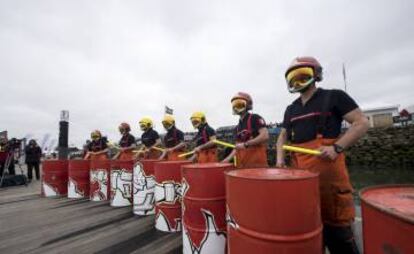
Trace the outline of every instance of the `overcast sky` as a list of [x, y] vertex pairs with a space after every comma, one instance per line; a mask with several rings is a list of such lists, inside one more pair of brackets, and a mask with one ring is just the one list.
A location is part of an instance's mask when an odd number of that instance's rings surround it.
[[153, 116], [158, 131], [163, 132], [161, 122], [165, 104], [174, 109], [178, 127], [187, 131], [192, 130], [189, 117], [194, 110], [202, 110], [213, 127], [235, 124], [238, 119], [231, 114], [230, 97], [238, 91], [248, 92], [254, 97], [254, 112], [261, 114], [269, 122], [281, 121], [286, 107], [296, 96], [288, 93], [284, 77], [285, 69], [295, 56], [310, 55], [317, 57], [323, 65], [325, 79], [319, 87], [344, 89], [341, 63], [345, 63], [348, 82], [348, 91], [362, 108], [398, 104], [402, 107], [414, 104], [413, 74], [414, 60], [414, 24], [412, 16], [414, 1], [407, 0], [332, 1], [328, 0], [278, 1], [222, 1], [169, 0], [161, 1], [80, 1], [0, 0], [0, 131], [7, 129], [10, 136], [22, 137], [30, 135], [40, 140], [49, 133], [52, 139], [57, 137], [59, 113], [62, 109], [70, 110], [70, 144], [81, 145], [93, 129], [99, 129], [112, 140], [119, 140], [117, 127], [122, 120], [132, 124], [134, 135], [139, 136], [138, 121], [143, 116]]

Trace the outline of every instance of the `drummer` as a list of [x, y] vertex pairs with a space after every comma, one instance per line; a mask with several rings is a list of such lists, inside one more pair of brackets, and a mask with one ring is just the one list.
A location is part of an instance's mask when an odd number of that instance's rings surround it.
[[145, 117], [140, 120], [139, 125], [142, 132], [143, 130], [142, 136], [141, 134], [141, 139], [143, 146], [137, 154], [137, 158], [140, 159], [158, 159], [161, 155], [161, 153], [159, 149], [161, 142], [160, 136], [159, 136], [158, 132], [153, 129], [153, 123], [152, 119], [148, 117]]
[[107, 140], [105, 136], [104, 138], [99, 130], [96, 130], [91, 133], [91, 137], [92, 141], [88, 144], [86, 156], [85, 155], [84, 159], [99, 160], [107, 160], [108, 158], [108, 150]]
[[176, 127], [174, 118], [172, 115], [166, 114], [162, 121], [163, 126], [167, 132], [164, 137], [163, 142], [166, 148], [162, 154], [160, 160], [167, 159], [171, 161], [182, 160], [177, 156], [183, 152], [186, 145], [184, 142], [184, 133]]
[[194, 155], [189, 160], [200, 163], [217, 162], [217, 148], [214, 142], [216, 135], [215, 131], [207, 122], [205, 114], [202, 112], [194, 112], [190, 119], [192, 124], [194, 128], [198, 130], [198, 132], [192, 141], [197, 145], [194, 149]]
[[267, 143], [269, 136], [265, 121], [260, 115], [248, 112], [253, 109], [253, 101], [250, 95], [243, 92], [239, 92], [231, 99], [233, 114], [239, 116], [239, 122], [235, 130], [236, 145], [235, 148], [222, 162], [229, 162], [234, 156], [236, 159], [236, 168], [264, 168], [268, 167], [267, 154]]
[[122, 136], [119, 142], [119, 150], [117, 154], [112, 158], [114, 159], [125, 160], [129, 160], [133, 158], [134, 156], [133, 151], [136, 147], [135, 141], [135, 137], [131, 134], [130, 133], [131, 129], [129, 124], [124, 122], [119, 125], [119, 130]]

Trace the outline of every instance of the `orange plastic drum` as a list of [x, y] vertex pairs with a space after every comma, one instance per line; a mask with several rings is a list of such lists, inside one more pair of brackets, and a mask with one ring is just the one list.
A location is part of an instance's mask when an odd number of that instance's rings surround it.
[[89, 193], [90, 183], [89, 179], [90, 161], [88, 160], [70, 160], [68, 166], [68, 198], [89, 198]]
[[47, 160], [42, 163], [42, 195], [45, 197], [54, 197], [65, 196], [67, 195], [68, 179], [68, 160]]
[[156, 229], [166, 232], [176, 232], [181, 231], [181, 167], [184, 165], [191, 164], [191, 161], [163, 161], [155, 164], [155, 178], [156, 182], [155, 191], [155, 220], [156, 218], [155, 225]]
[[109, 177], [110, 167], [110, 160], [91, 160], [90, 173], [90, 201], [102, 201], [109, 200], [110, 194], [110, 181]]
[[112, 160], [111, 163], [110, 182], [111, 190], [110, 201], [110, 205], [114, 207], [118, 207], [131, 206], [132, 204], [132, 173], [134, 164], [134, 160]]
[[360, 192], [362, 213], [364, 252], [365, 254], [394, 253], [402, 254], [414, 253], [414, 185], [389, 185], [387, 186], [377, 186], [364, 189]]
[[154, 169], [155, 163], [160, 162], [160, 160], [141, 160], [136, 162], [134, 166], [133, 177], [133, 213], [137, 215], [148, 215], [155, 214], [155, 180]]
[[319, 184], [318, 175], [307, 171], [288, 169], [266, 169], [248, 169], [234, 170], [226, 173], [226, 185], [228, 212], [228, 251], [235, 254], [250, 253], [268, 254], [273, 253], [296, 254], [322, 254], [322, 227], [320, 211]]
[[182, 185], [183, 201], [182, 205], [183, 227], [183, 254], [189, 254], [196, 253], [203, 254], [216, 253], [214, 254], [226, 253], [226, 222], [225, 217], [226, 211], [225, 188], [225, 177], [224, 172], [235, 168], [233, 164], [213, 163], [207, 163], [203, 164], [196, 164], [186, 165], [182, 167]]

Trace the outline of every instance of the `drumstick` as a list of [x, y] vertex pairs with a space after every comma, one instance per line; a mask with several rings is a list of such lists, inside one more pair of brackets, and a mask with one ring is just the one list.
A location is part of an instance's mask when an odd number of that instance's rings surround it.
[[218, 140], [213, 140], [214, 143], [217, 144], [227, 147], [231, 148], [235, 148], [235, 144], [234, 146], [233, 144]]
[[195, 153], [195, 151], [192, 151], [178, 155], [179, 158], [185, 157], [189, 155], [191, 155]]
[[165, 151], [165, 149], [158, 147], [154, 146], [150, 148], [156, 150], [163, 152]]
[[289, 151], [301, 153], [312, 155], [321, 155], [321, 152], [318, 150], [304, 148], [300, 147], [285, 145], [283, 145], [283, 149]]

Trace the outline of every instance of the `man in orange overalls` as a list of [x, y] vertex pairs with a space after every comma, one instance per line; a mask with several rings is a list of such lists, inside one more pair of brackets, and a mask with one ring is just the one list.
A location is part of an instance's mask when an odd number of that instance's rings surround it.
[[136, 155], [140, 159], [157, 159], [161, 156], [161, 152], [156, 149], [155, 147], [159, 147], [160, 143], [161, 145], [161, 140], [157, 131], [153, 129], [153, 122], [151, 118], [147, 117], [143, 117], [140, 121], [139, 124], [141, 131], [143, 131], [141, 138], [142, 143], [144, 146], [142, 150]]
[[85, 157], [85, 159], [98, 160], [107, 160], [108, 158], [108, 152], [107, 139], [103, 137], [102, 136], [101, 132], [98, 130], [96, 130], [91, 133], [91, 137], [92, 141], [88, 144], [87, 151], [88, 151]]
[[[293, 153], [293, 167], [309, 170], [320, 174], [321, 213], [324, 226], [323, 232], [324, 246], [328, 248], [331, 254], [345, 253], [349, 254], [358, 253], [351, 226], [355, 216], [352, 192], [352, 188], [345, 163], [344, 150], [352, 145], [365, 134], [368, 128], [368, 121], [355, 102], [351, 97], [341, 90], [327, 90], [316, 87], [315, 83], [322, 81], [322, 68], [319, 62], [314, 57], [299, 57], [294, 59], [285, 74], [289, 92], [294, 93], [299, 92], [301, 96], [286, 108], [283, 125], [277, 143], [277, 167], [285, 167], [283, 145], [288, 141], [297, 146], [312, 149], [319, 149], [322, 155], [318, 156], [297, 153]], [[352, 125], [342, 136], [341, 132], [341, 124], [343, 119]]]
[[162, 121], [163, 126], [167, 132], [164, 137], [163, 142], [165, 146], [165, 150], [159, 159], [167, 159], [170, 161], [183, 160], [177, 156], [183, 152], [186, 145], [184, 142], [184, 133], [176, 127], [174, 118], [172, 115], [166, 114]]
[[217, 148], [213, 140], [217, 139], [215, 131], [207, 122], [205, 114], [202, 112], [194, 112], [190, 119], [192, 124], [194, 128], [198, 130], [198, 132], [192, 141], [196, 143], [196, 147], [194, 149], [195, 154], [189, 159], [200, 163], [217, 162]]
[[251, 97], [248, 93], [238, 92], [231, 100], [234, 115], [238, 115], [240, 117], [239, 122], [235, 130], [236, 147], [222, 162], [229, 162], [235, 155], [236, 159], [236, 168], [255, 168], [268, 167], [267, 154], [267, 143], [269, 136], [264, 119], [260, 115], [251, 113], [248, 111], [253, 109], [253, 102]]
[[132, 150], [136, 148], [135, 141], [135, 137], [131, 134], [130, 133], [131, 129], [129, 124], [124, 122], [119, 125], [119, 130], [122, 136], [119, 142], [119, 145], [120, 149], [117, 154], [113, 157], [113, 159], [126, 160], [130, 160], [134, 158], [134, 154]]

